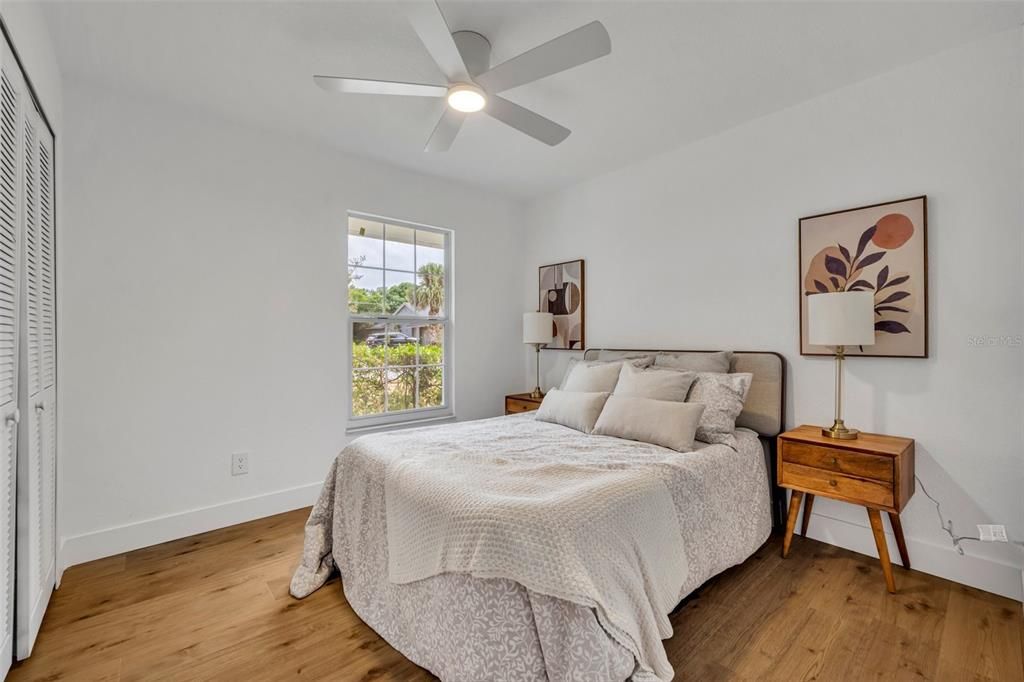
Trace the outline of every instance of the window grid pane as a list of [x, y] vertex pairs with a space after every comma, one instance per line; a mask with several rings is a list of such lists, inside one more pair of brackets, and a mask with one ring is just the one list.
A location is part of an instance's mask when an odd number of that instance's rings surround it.
[[415, 297], [416, 279], [414, 274], [389, 269], [384, 271], [384, 304], [385, 312], [389, 317], [397, 314], [408, 315], [415, 315]]
[[349, 266], [348, 271], [348, 305], [350, 313], [361, 314], [382, 314], [383, 289], [384, 285], [383, 272], [379, 270], [359, 267]]
[[384, 390], [384, 369], [373, 369], [367, 370], [355, 369], [352, 374], [352, 412], [354, 416], [369, 416], [382, 413], [386, 410], [386, 394]]
[[391, 412], [406, 411], [415, 408], [415, 393], [416, 371], [414, 367], [404, 366], [389, 367], [386, 373], [386, 396], [387, 400], [386, 411]]
[[439, 407], [444, 404], [444, 365], [429, 365], [419, 367], [417, 374], [417, 408], [423, 408]]
[[355, 218], [350, 218], [348, 233], [348, 257], [350, 266], [383, 267], [384, 235], [384, 224], [380, 222]]

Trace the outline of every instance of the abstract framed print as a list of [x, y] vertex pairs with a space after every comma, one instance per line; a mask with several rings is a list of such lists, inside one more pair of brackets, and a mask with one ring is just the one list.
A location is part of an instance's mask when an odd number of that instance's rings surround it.
[[847, 356], [926, 358], [928, 354], [927, 267], [927, 201], [925, 195], [900, 200], [807, 217], [799, 220], [800, 351], [802, 355], [833, 355], [832, 348], [808, 344], [807, 297], [822, 293], [846, 291], [872, 291], [874, 296], [875, 345], [847, 347]]
[[585, 350], [585, 284], [584, 261], [580, 259], [561, 263], [541, 266], [539, 270], [539, 312], [551, 312], [554, 316], [553, 341], [545, 347], [549, 349]]

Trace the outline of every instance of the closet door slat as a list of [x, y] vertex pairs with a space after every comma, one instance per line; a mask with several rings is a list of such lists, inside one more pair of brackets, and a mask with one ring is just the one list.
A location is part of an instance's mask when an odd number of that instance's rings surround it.
[[[15, 312], [16, 293], [15, 288], [18, 273], [17, 248], [18, 147], [16, 130], [18, 117], [17, 99], [6, 73], [2, 73], [0, 87], [0, 174], [0, 317], [13, 321], [16, 317]], [[15, 331], [14, 327], [0, 326], [0, 372], [13, 376], [17, 358], [14, 351]], [[13, 380], [0, 382], [0, 407], [17, 399]]]
[[51, 138], [46, 134], [39, 141], [40, 225], [39, 267], [40, 321], [40, 338], [39, 342], [41, 385], [43, 389], [53, 387], [55, 380], [55, 324], [54, 217], [53, 172]]
[[39, 264], [40, 235], [39, 148], [35, 123], [30, 119], [25, 121], [24, 130], [24, 185], [25, 198], [24, 203], [25, 227], [24, 231], [25, 245], [26, 325], [25, 332], [29, 395], [36, 395], [41, 388], [39, 331], [40, 327], [40, 287]]

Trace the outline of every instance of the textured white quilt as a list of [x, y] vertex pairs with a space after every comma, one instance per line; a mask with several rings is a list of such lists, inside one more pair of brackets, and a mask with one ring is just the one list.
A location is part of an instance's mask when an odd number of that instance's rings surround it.
[[[678, 600], [714, 574], [747, 558], [770, 532], [768, 485], [760, 444], [754, 434], [738, 431], [740, 449], [699, 444], [697, 452], [682, 454], [647, 444], [585, 434], [520, 415], [368, 436], [355, 440], [335, 459], [306, 526], [303, 558], [291, 581], [291, 594], [300, 598], [318, 589], [338, 566], [348, 602], [365, 621], [407, 657], [452, 682], [547, 680], [555, 681], [640, 680], [671, 677], [659, 639], [670, 634], [666, 617]], [[465, 538], [483, 538], [492, 546], [502, 532], [532, 543], [546, 537], [552, 548], [534, 546], [534, 556], [491, 556], [478, 563]], [[468, 532], [432, 531], [443, 539], [429, 540], [390, 518], [399, 508], [446, 525], [458, 518], [485, 517], [480, 528]], [[527, 522], [540, 525], [539, 533], [505, 520], [531, 513], [508, 509], [522, 504], [546, 508]], [[460, 491], [469, 484], [482, 494], [454, 513], [441, 497], [465, 498]], [[582, 496], [605, 499], [591, 514], [564, 497], [572, 487]], [[587, 580], [613, 581], [596, 599]], [[661, 580], [683, 580], [666, 599]], [[568, 577], [553, 576], [562, 556]], [[628, 519], [633, 514], [658, 517], [652, 523]], [[666, 485], [671, 499], [667, 513], [662, 506]], [[603, 562], [622, 575], [604, 576]], [[480, 476], [499, 479], [479, 487]], [[589, 538], [604, 531], [605, 537], [594, 544]], [[483, 578], [493, 569], [503, 577]], [[620, 600], [641, 600], [619, 608]], [[574, 594], [544, 596], [566, 589]], [[434, 575], [417, 581], [420, 572]]]
[[549, 429], [512, 448], [514, 422], [490, 419], [484, 429], [479, 423], [466, 423], [429, 431], [394, 434], [385, 442], [405, 455], [387, 468], [385, 479], [390, 582], [408, 583], [449, 572], [467, 573], [480, 578], [508, 578], [535, 592], [593, 608], [607, 632], [634, 654], [642, 670], [667, 681], [673, 674], [660, 641], [673, 633], [667, 614], [673, 609], [687, 574], [686, 555], [672, 497], [657, 470], [657, 457], [623, 448], [619, 439], [595, 437], [589, 441], [558, 437], [570, 430]]

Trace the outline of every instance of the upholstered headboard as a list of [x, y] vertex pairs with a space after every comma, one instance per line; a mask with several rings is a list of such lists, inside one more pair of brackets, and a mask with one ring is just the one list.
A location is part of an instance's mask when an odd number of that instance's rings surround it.
[[[772, 352], [744, 351], [734, 351], [730, 372], [749, 372], [754, 376], [743, 411], [737, 420], [737, 425], [755, 431], [759, 434], [764, 445], [766, 467], [769, 475], [773, 525], [777, 532], [782, 529], [785, 518], [785, 491], [777, 485], [776, 436], [784, 430], [785, 374], [785, 360], [780, 354]], [[588, 349], [583, 359], [592, 360], [614, 359], [634, 355], [664, 353], [673, 354], [718, 352], [712, 351], [657, 350], [634, 349]]]
[[[744, 409], [737, 421], [737, 425], [755, 431], [766, 438], [772, 438], [783, 431], [784, 417], [784, 358], [775, 352], [734, 351], [730, 372], [751, 372], [753, 378]], [[660, 353], [671, 354], [701, 353], [714, 351], [633, 350], [617, 349], [588, 349], [583, 356], [588, 360], [606, 360], [647, 353], [654, 354]]]

